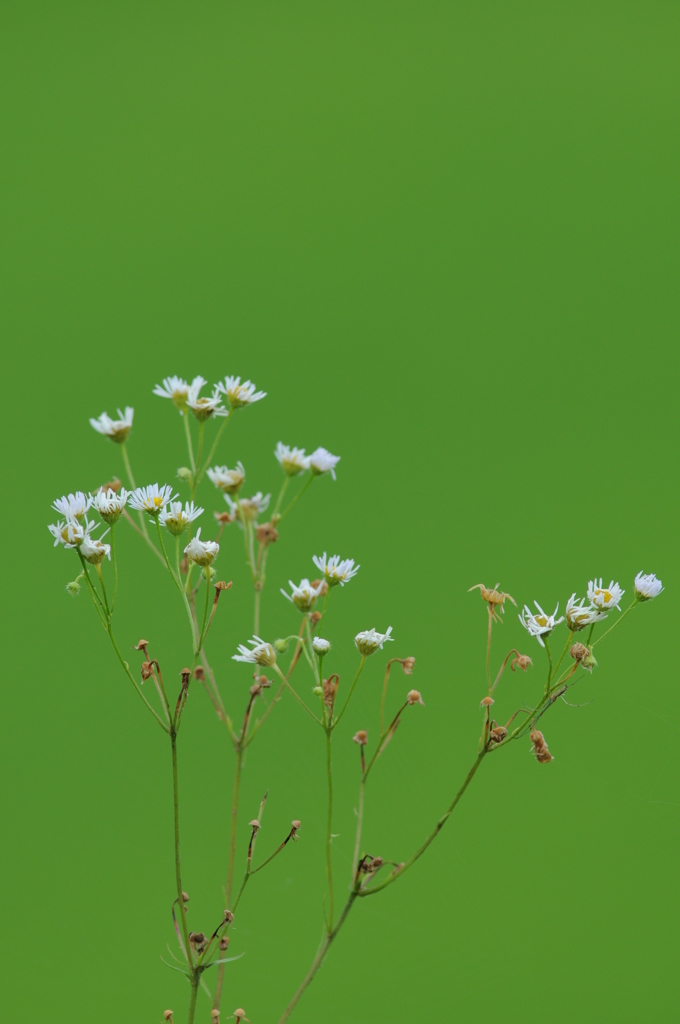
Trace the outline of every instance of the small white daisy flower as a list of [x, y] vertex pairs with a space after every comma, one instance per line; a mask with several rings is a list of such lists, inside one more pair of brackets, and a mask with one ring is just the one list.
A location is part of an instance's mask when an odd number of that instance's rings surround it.
[[153, 390], [153, 394], [162, 397], [170, 399], [182, 415], [187, 403], [191, 387], [196, 386], [198, 391], [207, 382], [201, 377], [195, 377], [191, 385], [183, 379], [177, 376], [171, 376], [164, 379], [161, 385], [156, 385]]
[[105, 411], [96, 419], [91, 418], [90, 423], [93, 428], [100, 433], [108, 437], [113, 441], [117, 443], [124, 443], [127, 439], [133, 424], [134, 409], [126, 406], [124, 414], [120, 409], [117, 410], [120, 420], [112, 420]]
[[186, 405], [192, 412], [199, 422], [204, 422], [212, 416], [227, 416], [227, 409], [221, 403], [221, 399], [219, 394], [215, 389], [211, 397], [201, 397], [199, 393], [206, 382], [202, 377], [196, 377], [190, 386], [187, 398]]
[[75, 548], [81, 543], [85, 535], [85, 529], [76, 519], [67, 519], [66, 521], [48, 525], [48, 529], [55, 539], [55, 547], [61, 544], [68, 548]]
[[101, 541], [90, 536], [89, 532], [86, 532], [79, 546], [80, 555], [89, 563], [95, 565], [101, 564], [105, 557], [110, 558], [110, 545], [102, 543]]
[[329, 586], [343, 585], [359, 572], [360, 565], [355, 565], [353, 559], [347, 559], [341, 560], [339, 555], [335, 555], [328, 559], [325, 551], [323, 556], [313, 556], [313, 562], [323, 574], [325, 579]]
[[259, 491], [250, 498], [245, 498], [240, 500], [237, 505], [230, 501], [229, 497], [225, 493], [225, 499], [232, 511], [236, 508], [239, 512], [242, 521], [251, 521], [257, 518], [258, 515], [266, 511], [270, 503], [271, 498], [270, 494], [264, 495]]
[[72, 493], [55, 500], [52, 504], [52, 508], [66, 518], [83, 518], [93, 503], [92, 497], [79, 491], [74, 494]]
[[289, 582], [292, 592], [290, 596], [282, 587], [280, 592], [302, 612], [310, 611], [314, 605], [323, 587], [323, 583], [320, 583], [318, 587], [314, 587], [307, 578], [303, 578], [297, 587], [290, 579]]
[[608, 610], [616, 606], [620, 612], [620, 602], [625, 592], [620, 587], [618, 583], [611, 581], [608, 588], [603, 587], [602, 582], [602, 578], [589, 581], [587, 593], [588, 600], [596, 607], [603, 610]]
[[375, 653], [378, 649], [382, 649], [384, 642], [394, 640], [390, 635], [393, 627], [389, 626], [385, 634], [380, 634], [373, 628], [369, 630], [358, 633], [355, 637], [355, 643], [359, 651], [364, 657]]
[[168, 530], [174, 536], [179, 536], [184, 533], [189, 523], [193, 521], [204, 512], [203, 508], [194, 506], [193, 501], [185, 503], [183, 509], [181, 501], [174, 501], [166, 505], [159, 515], [159, 520]]
[[207, 473], [210, 479], [217, 488], [230, 495], [237, 493], [240, 489], [245, 479], [245, 471], [241, 462], [238, 462], [235, 469], [231, 470], [226, 466], [217, 466], [212, 468], [208, 468]]
[[312, 646], [315, 653], [323, 658], [331, 649], [331, 643], [326, 639], [319, 637], [314, 637], [312, 641]]
[[573, 593], [567, 603], [565, 611], [566, 620], [568, 628], [573, 632], [579, 631], [594, 623], [607, 618], [606, 614], [598, 609], [590, 606], [585, 606], [585, 597], [577, 602]]
[[216, 391], [226, 395], [228, 401], [232, 409], [239, 408], [260, 400], [266, 396], [266, 392], [256, 392], [256, 385], [249, 381], [241, 382], [240, 377], [227, 376], [222, 384], [220, 381], [216, 386]]
[[640, 571], [635, 578], [635, 594], [639, 600], [651, 600], [658, 596], [663, 590], [662, 581], [658, 579], [654, 574], [644, 574]]
[[272, 667], [276, 662], [276, 653], [273, 646], [255, 635], [248, 643], [252, 646], [252, 650], [248, 649], [245, 645], [238, 645], [239, 654], [232, 656], [233, 660], [254, 664], [266, 667]]
[[342, 457], [333, 455], [324, 448], [319, 446], [307, 459], [308, 465], [314, 475], [319, 475], [330, 471], [332, 478], [336, 480], [335, 467]]
[[530, 635], [536, 637], [540, 645], [544, 647], [545, 645], [543, 637], [548, 636], [555, 627], [565, 620], [563, 616], [556, 620], [555, 617], [559, 608], [559, 602], [551, 616], [545, 613], [538, 603], [534, 601], [535, 606], [539, 613], [534, 615], [526, 604], [523, 610], [518, 617], [522, 625], [526, 628]]
[[276, 458], [287, 475], [292, 477], [308, 469], [309, 465], [308, 459], [305, 455], [305, 450], [285, 445], [279, 441], [274, 453]]
[[91, 498], [91, 505], [100, 515], [107, 524], [112, 525], [118, 521], [126, 504], [129, 493], [124, 487], [117, 493], [110, 488], [106, 490], [100, 490]]
[[129, 495], [129, 504], [131, 508], [147, 513], [154, 517], [160, 513], [166, 504], [176, 499], [178, 495], [173, 495], [173, 488], [169, 485], [160, 486], [156, 484], [138, 488]]
[[184, 553], [190, 560], [203, 567], [210, 566], [217, 556], [219, 552], [219, 545], [217, 542], [205, 541], [200, 540], [201, 527], [184, 550]]

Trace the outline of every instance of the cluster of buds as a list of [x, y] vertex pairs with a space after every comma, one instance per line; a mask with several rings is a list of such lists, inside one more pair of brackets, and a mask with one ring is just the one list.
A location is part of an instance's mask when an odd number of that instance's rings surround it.
[[255, 681], [249, 690], [252, 697], [260, 696], [263, 690], [271, 687], [271, 681], [264, 675], [253, 674], [255, 675], [253, 677]]
[[189, 941], [192, 948], [199, 956], [204, 952], [207, 947], [208, 941], [208, 937], [202, 932], [191, 932], [189, 935]]
[[532, 752], [539, 763], [548, 763], [554, 759], [548, 748], [542, 733], [538, 730], [534, 728], [530, 734], [530, 738], [532, 745]]
[[579, 667], [583, 668], [592, 673], [592, 668], [598, 664], [590, 648], [578, 641], [570, 647], [569, 653]]
[[489, 743], [496, 744], [501, 742], [508, 734], [508, 729], [502, 725], [497, 725], [495, 721], [492, 721], [489, 736]]

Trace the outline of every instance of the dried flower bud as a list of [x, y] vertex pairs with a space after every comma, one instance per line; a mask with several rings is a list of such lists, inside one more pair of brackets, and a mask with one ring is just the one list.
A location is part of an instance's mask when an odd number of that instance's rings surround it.
[[151, 677], [153, 673], [153, 667], [152, 662], [144, 661], [141, 665], [141, 672], [142, 680], [144, 681]]
[[408, 657], [405, 659], [403, 659], [401, 663], [404, 674], [408, 675], [412, 674], [415, 663], [415, 657]]
[[173, 1011], [169, 1009], [165, 1011], [164, 1012], [163, 1017], [165, 1022], [170, 1022], [170, 1024], [172, 1024], [173, 1018]]
[[530, 734], [530, 738], [532, 745], [532, 752], [539, 763], [547, 763], [553, 760], [553, 757], [550, 753], [546, 744], [542, 732], [533, 728]]
[[249, 827], [251, 827], [256, 830], [260, 829], [261, 828], [261, 824], [260, 823], [257, 819], [254, 819], [249, 822]]
[[590, 648], [579, 642], [571, 646], [569, 653], [572, 658], [583, 668], [591, 672], [593, 667], [598, 664]]
[[317, 610], [309, 614], [309, 620], [313, 628], [322, 618], [322, 615]]
[[233, 1016], [239, 1020], [246, 1019], [246, 1015], [245, 1010], [241, 1008], [237, 1008], [234, 1012]]
[[232, 580], [228, 584], [224, 581], [219, 581], [214, 584], [214, 588], [218, 591], [223, 591], [232, 588]]
[[425, 705], [420, 692], [416, 690], [411, 690], [407, 695], [407, 704], [412, 705], [417, 703], [423, 705]]
[[382, 867], [384, 862], [382, 857], [378, 856], [373, 858], [370, 865], [370, 869], [374, 871]]
[[230, 943], [230, 939], [228, 936], [224, 936], [219, 943], [219, 949], [224, 952], [228, 949]]
[[186, 574], [188, 570], [189, 564], [188, 559], [185, 555], [180, 562], [180, 570], [182, 574]]
[[202, 666], [197, 666], [194, 670], [194, 678], [200, 681], [205, 681], [205, 674], [204, 670]]
[[265, 546], [275, 542], [279, 539], [279, 535], [274, 525], [270, 522], [257, 526], [256, 535], [258, 541]]
[[117, 495], [120, 491], [122, 486], [122, 482], [118, 478], [114, 478], [113, 480], [106, 483], [99, 488], [99, 492], [105, 493], [109, 490], [112, 490]]
[[133, 648], [138, 651], [144, 649], [149, 645], [149, 641], [145, 639], [140, 639], [137, 645]]
[[503, 726], [496, 726], [490, 730], [490, 741], [495, 743], [499, 743], [507, 736], [508, 732], [507, 728]]
[[366, 745], [368, 740], [367, 736], [367, 732], [364, 730], [360, 730], [353, 736], [353, 742], [354, 742], [362, 746]]
[[187, 683], [191, 676], [192, 672], [188, 667], [185, 667], [181, 670], [180, 674], [182, 678], [183, 683]]
[[317, 592], [318, 596], [322, 597], [326, 595], [328, 591], [328, 582], [324, 579], [323, 581], [315, 579], [311, 581], [311, 585]]
[[213, 1021], [218, 1022], [219, 1022], [220, 1012], [218, 1009], [212, 1009], [211, 1012], [211, 1017]]
[[469, 592], [474, 589], [479, 589], [483, 600], [487, 603], [491, 616], [494, 621], [501, 622], [499, 614], [504, 612], [504, 603], [507, 598], [516, 607], [516, 601], [508, 594], [498, 590], [498, 584], [492, 589], [488, 589], [482, 583], [469, 588]]
[[518, 654], [511, 664], [511, 670], [514, 672], [518, 667], [524, 671], [533, 664], [532, 660], [529, 656]]
[[182, 898], [183, 902], [187, 903], [190, 899], [189, 895], [186, 891], [182, 891]]
[[224, 921], [228, 923], [232, 923], [234, 919], [234, 914], [229, 910], [225, 908], [224, 915]]
[[296, 819], [291, 822], [292, 828], [298, 831], [301, 827], [301, 821]]
[[494, 699], [489, 696], [485, 696], [480, 703], [480, 706], [489, 707], [494, 704]]
[[214, 515], [216, 521], [222, 524], [227, 524], [233, 522], [235, 518], [227, 511], [221, 513], [215, 512]]
[[324, 703], [331, 713], [332, 712], [340, 681], [338, 675], [334, 673], [328, 679], [323, 679], [322, 684], [323, 695]]
[[189, 935], [189, 941], [195, 944], [200, 944], [204, 942], [206, 938], [205, 934], [201, 932], [191, 932]]

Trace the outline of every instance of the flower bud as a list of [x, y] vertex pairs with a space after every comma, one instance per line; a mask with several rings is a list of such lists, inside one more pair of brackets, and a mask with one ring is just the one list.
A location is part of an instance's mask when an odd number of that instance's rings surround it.
[[74, 579], [76, 580], [67, 583], [65, 588], [67, 592], [73, 597], [77, 596], [80, 592], [81, 588], [78, 579]]
[[416, 690], [411, 690], [407, 695], [407, 704], [412, 705], [417, 703], [423, 705], [425, 705], [420, 692]]
[[353, 737], [353, 741], [361, 746], [366, 745], [368, 741], [367, 731], [363, 730], [359, 730]]
[[177, 471], [177, 477], [184, 482], [190, 483], [192, 479], [192, 475], [191, 470], [187, 467], [180, 467]]
[[312, 641], [312, 646], [315, 653], [320, 657], [324, 656], [331, 650], [331, 643], [326, 639], [319, 637], [314, 637]]
[[404, 674], [408, 675], [412, 674], [415, 663], [415, 657], [408, 657], [402, 661], [402, 667]]
[[480, 703], [480, 706], [489, 707], [494, 704], [494, 699], [489, 696], [485, 696]]
[[323, 688], [320, 686], [316, 686], [312, 691], [314, 695], [318, 696], [322, 696], [323, 694]]
[[569, 653], [572, 658], [583, 668], [591, 672], [593, 667], [598, 664], [590, 648], [581, 643], [577, 642], [571, 646]]
[[274, 647], [277, 652], [281, 654], [286, 652], [288, 648], [288, 639], [277, 639], [274, 643]]

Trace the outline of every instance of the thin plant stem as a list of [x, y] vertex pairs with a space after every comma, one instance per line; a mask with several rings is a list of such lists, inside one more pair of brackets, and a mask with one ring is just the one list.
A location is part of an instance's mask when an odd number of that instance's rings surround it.
[[[201, 421], [199, 425], [199, 440], [196, 461], [196, 468], [200, 471], [201, 462], [203, 447], [205, 426], [205, 422]], [[194, 496], [198, 482], [195, 478], [197, 473], [194, 473], [192, 480], [192, 499]]]
[[291, 477], [286, 473], [272, 514], [272, 519], [276, 516], [279, 511], [282, 501], [285, 495], [287, 489], [290, 482]]
[[114, 589], [113, 598], [110, 610], [111, 615], [113, 613], [117, 597], [118, 589], [118, 570], [115, 543], [115, 525], [111, 525], [111, 557], [113, 565], [114, 575]]
[[161, 536], [161, 543], [166, 560], [167, 566], [181, 593], [190, 624], [194, 656], [197, 657], [200, 652], [200, 648], [197, 625], [192, 614], [191, 608], [186, 590], [181, 584], [181, 576], [179, 552], [180, 548], [179, 537], [176, 537], [176, 577], [171, 568], [165, 552], [159, 526], [159, 536]]
[[183, 892], [181, 873], [179, 802], [178, 764], [177, 751], [177, 732], [173, 725], [170, 730], [172, 758], [173, 792], [174, 829], [174, 850], [175, 872], [178, 906], [186, 952], [190, 967], [193, 969], [188, 927]]
[[[132, 490], [136, 490], [136, 485], [131, 468], [126, 443], [122, 442], [120, 446], [122, 457]], [[140, 509], [139, 515], [141, 530], [143, 536], [148, 540], [150, 539], [148, 533], [147, 527], [143, 512]]]
[[191, 994], [188, 1015], [188, 1024], [194, 1024], [198, 989], [200, 981], [200, 974], [195, 974], [197, 975], [191, 978]]
[[210, 604], [210, 592], [209, 569], [210, 568], [206, 567], [205, 574], [206, 599], [205, 603], [203, 620], [198, 647], [198, 652], [202, 648], [205, 637], [208, 618], [208, 611]]
[[[227, 876], [225, 890], [225, 899], [229, 909], [232, 895], [236, 848], [238, 810], [241, 776], [245, 751], [239, 738], [236, 745], [236, 760], [232, 798]], [[221, 1001], [225, 970], [226, 965], [223, 963], [218, 965], [218, 973], [215, 994], [213, 1002], [213, 1009], [219, 1010]], [[238, 895], [240, 899], [242, 888]]]
[[574, 631], [570, 631], [569, 635], [563, 650], [557, 663], [554, 669], [551, 673], [551, 680], [554, 679], [557, 674], [567, 652], [571, 644], [574, 635]]
[[310, 476], [307, 481], [291, 501], [281, 514], [280, 519], [284, 518], [294, 505], [309, 487], [317, 474], [310, 473]]
[[233, 413], [233, 409], [230, 409], [225, 417], [221, 426], [218, 431], [205, 463], [202, 469], [198, 470], [198, 477], [196, 481], [196, 487], [201, 482], [207, 469], [211, 463], [222, 435]]
[[260, 629], [260, 608], [262, 587], [261, 584], [261, 580], [257, 580], [255, 586], [254, 609], [254, 635], [259, 635]]
[[101, 568], [101, 564], [97, 564], [95, 568], [101, 585], [105, 608], [107, 616], [110, 619], [111, 612], [109, 606], [106, 589]]
[[544, 641], [544, 645], [548, 659], [549, 664], [547, 680], [544, 691], [545, 695], [549, 694], [551, 680], [552, 676], [552, 657], [548, 643], [547, 638]]
[[[362, 766], [362, 772], [359, 791], [359, 799], [357, 813], [357, 824], [354, 851], [352, 863], [351, 884], [354, 885], [356, 877], [359, 859], [363, 821], [365, 794], [365, 773]], [[363, 759], [363, 747], [362, 749], [362, 761]]]
[[486, 670], [488, 690], [489, 694], [491, 693], [490, 659], [493, 621], [493, 613], [492, 606], [488, 605], [488, 632], [486, 658]]
[[334, 910], [334, 896], [331, 847], [332, 839], [333, 790], [332, 767], [332, 752], [331, 748], [332, 728], [326, 727], [326, 753], [328, 796], [328, 804], [326, 838], [326, 864], [329, 895], [329, 915], [328, 930], [332, 933]]
[[386, 697], [391, 666], [395, 661], [399, 661], [401, 659], [390, 659], [386, 666], [383, 689], [382, 693], [380, 723], [381, 721], [381, 739], [384, 734], [384, 713]]
[[126, 509], [123, 509], [123, 516], [130, 525], [145, 541], [154, 553], [160, 560], [162, 562], [164, 561], [162, 555], [155, 546], [148, 535], [143, 532], [136, 524]]
[[358, 680], [366, 661], [367, 655], [362, 655], [360, 664], [351, 686], [345, 703], [339, 715], [331, 727], [333, 728], [337, 727], [346, 710]]
[[620, 623], [639, 602], [639, 598], [635, 597], [631, 604], [619, 617], [592, 645], [593, 648], [605, 638]]
[[194, 458], [192, 441], [189, 420], [188, 410], [184, 410], [182, 414], [188, 451], [192, 473], [192, 481], [196, 474], [196, 464]]
[[169, 732], [169, 729], [145, 696], [130, 670], [129, 664], [124, 660], [109, 624], [107, 631], [112, 644], [120, 662], [133, 685], [143, 702], [165, 732]]
[[275, 663], [273, 667], [285, 685], [291, 692], [298, 702], [313, 719], [317, 724], [322, 725], [320, 720], [310, 709], [300, 697], [283, 674], [277, 664]]

